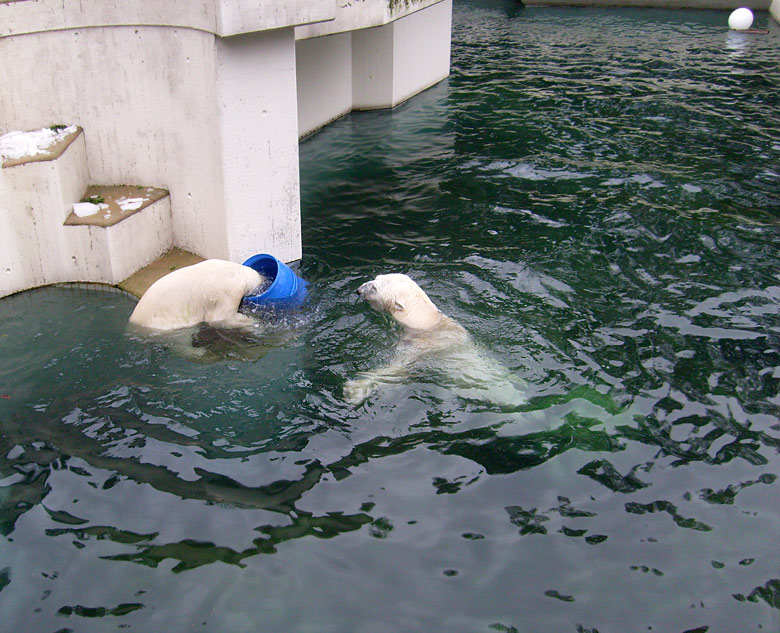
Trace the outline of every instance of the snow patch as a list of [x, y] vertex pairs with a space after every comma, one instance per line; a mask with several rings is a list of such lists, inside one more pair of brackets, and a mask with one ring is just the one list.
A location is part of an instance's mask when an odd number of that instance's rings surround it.
[[122, 197], [116, 201], [122, 211], [134, 211], [140, 208], [143, 204], [149, 200], [148, 198], [130, 198]]
[[95, 214], [99, 212], [101, 208], [99, 205], [88, 202], [73, 203], [73, 211], [77, 217], [87, 217]]
[[54, 145], [62, 140], [67, 136], [77, 130], [77, 126], [69, 126], [62, 128], [45, 128], [28, 132], [18, 131], [10, 132], [0, 137], [0, 158], [14, 160], [37, 156], [46, 152]]

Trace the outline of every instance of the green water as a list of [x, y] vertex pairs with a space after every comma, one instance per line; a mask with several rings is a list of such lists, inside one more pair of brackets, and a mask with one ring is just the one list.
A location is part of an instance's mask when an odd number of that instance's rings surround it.
[[[254, 337], [230, 342], [199, 334], [206, 356], [188, 360], [162, 341], [142, 341], [124, 332], [134, 302], [120, 294], [60, 288], [43, 289], [0, 301], [0, 631], [426, 632], [475, 632], [777, 631], [780, 624], [780, 532], [778, 480], [780, 350], [780, 28], [759, 13], [764, 36], [729, 33], [723, 12], [519, 9], [511, 2], [457, 3], [454, 11], [452, 77], [393, 111], [348, 116], [301, 143], [304, 258], [299, 271], [313, 286], [306, 311], [258, 328]], [[359, 283], [384, 272], [407, 272], [501, 364], [525, 384], [527, 405], [507, 407], [473, 396], [419, 370], [355, 407], [343, 401], [344, 382], [389, 360], [398, 330], [354, 295]]]

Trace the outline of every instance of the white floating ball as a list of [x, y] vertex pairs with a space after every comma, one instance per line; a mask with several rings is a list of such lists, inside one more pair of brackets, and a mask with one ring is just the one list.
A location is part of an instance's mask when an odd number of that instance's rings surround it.
[[753, 22], [754, 17], [752, 11], [748, 8], [743, 8], [735, 9], [730, 15], [728, 21], [729, 27], [734, 30], [746, 30], [750, 28]]

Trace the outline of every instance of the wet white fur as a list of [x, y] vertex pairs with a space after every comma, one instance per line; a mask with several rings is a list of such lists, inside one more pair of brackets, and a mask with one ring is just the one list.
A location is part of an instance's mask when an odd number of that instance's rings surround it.
[[129, 319], [131, 324], [154, 330], [164, 331], [191, 327], [203, 322], [227, 328], [248, 326], [253, 322], [251, 318], [237, 312], [241, 300], [263, 281], [263, 277], [250, 267], [228, 261], [212, 259], [171, 272], [153, 283], [140, 299]]
[[477, 347], [466, 330], [454, 320], [442, 313], [417, 283], [405, 274], [392, 273], [380, 275], [358, 287], [357, 294], [375, 309], [390, 314], [402, 327], [401, 337], [395, 349], [392, 361], [384, 367], [360, 374], [360, 378], [348, 381], [344, 387], [345, 400], [355, 404], [362, 402], [382, 384], [399, 383], [410, 377], [412, 371], [426, 368], [435, 369], [438, 374], [444, 374], [445, 386], [457, 387], [463, 395], [492, 401], [505, 406], [518, 406], [526, 401], [519, 389], [519, 381], [515, 380], [506, 369]]

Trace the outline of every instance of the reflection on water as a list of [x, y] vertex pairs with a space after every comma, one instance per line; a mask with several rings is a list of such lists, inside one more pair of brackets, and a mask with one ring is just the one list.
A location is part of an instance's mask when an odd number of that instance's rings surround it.
[[[737, 50], [721, 12], [521, 9], [514, 3], [463, 3], [455, 6], [452, 77], [393, 112], [364, 113], [343, 119], [301, 144], [305, 254], [299, 274], [312, 283], [309, 302], [300, 312], [259, 315], [253, 331], [229, 332], [202, 327], [170, 337], [140, 339], [125, 328], [134, 303], [122, 294], [55, 287], [0, 301], [0, 615], [7, 630], [406, 631], [777, 631], [780, 581], [777, 569], [780, 343], [778, 241], [780, 130], [777, 25]], [[355, 297], [359, 284], [384, 272], [407, 272], [527, 389], [525, 403], [505, 408], [423, 370], [353, 406], [343, 400], [344, 382], [389, 360], [398, 335], [394, 324]]]

